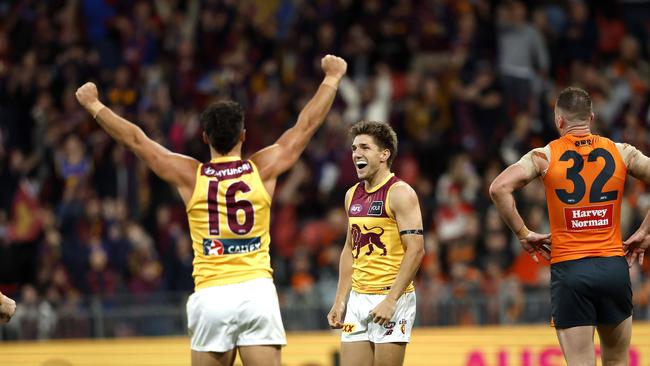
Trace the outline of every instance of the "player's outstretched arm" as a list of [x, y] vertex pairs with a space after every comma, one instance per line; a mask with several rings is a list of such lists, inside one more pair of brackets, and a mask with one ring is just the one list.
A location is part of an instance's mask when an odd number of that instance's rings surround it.
[[[489, 189], [490, 195], [502, 219], [517, 236], [522, 246], [536, 262], [540, 262], [536, 254], [538, 253], [547, 260], [550, 260], [550, 247], [551, 243], [550, 234], [541, 234], [530, 231], [525, 224], [517, 209], [513, 193], [514, 191], [523, 187], [539, 175], [538, 171], [534, 167], [528, 159], [532, 159], [532, 152], [529, 152], [522, 160], [506, 168], [492, 183]], [[530, 163], [530, 167], [526, 165]]]
[[[351, 288], [353, 267], [352, 240], [349, 229], [348, 229], [344, 246], [341, 252], [339, 266], [339, 276], [337, 290], [332, 307], [327, 316], [328, 323], [331, 328], [336, 329], [342, 328], [345, 315], [347, 298]], [[346, 209], [351, 199], [352, 190], [348, 190], [345, 197]]]
[[15, 312], [16, 304], [14, 300], [4, 295], [0, 291], [0, 322], [7, 323], [11, 318]]
[[417, 193], [407, 184], [402, 182], [397, 184], [391, 189], [388, 204], [395, 217], [405, 251], [397, 276], [386, 298], [373, 309], [370, 314], [375, 322], [382, 325], [390, 321], [396, 309], [397, 301], [415, 277], [425, 253], [422, 218]]
[[162, 179], [176, 186], [186, 204], [191, 197], [194, 187], [196, 170], [200, 162], [192, 158], [179, 154], [173, 153], [147, 136], [141, 128], [116, 114], [99, 101], [97, 88], [94, 83], [88, 82], [79, 88], [75, 94], [78, 101], [93, 117], [106, 132], [119, 143], [124, 145], [132, 151], [140, 158]]
[[315, 94], [302, 110], [299, 115], [296, 124], [282, 134], [275, 144], [261, 150], [253, 155], [251, 159], [258, 167], [263, 181], [274, 179], [279, 175], [285, 172], [293, 166], [311, 138], [323, 122], [330, 109], [336, 94], [339, 82], [347, 70], [347, 64], [343, 59], [332, 55], [327, 55], [321, 61], [321, 66], [326, 76]]

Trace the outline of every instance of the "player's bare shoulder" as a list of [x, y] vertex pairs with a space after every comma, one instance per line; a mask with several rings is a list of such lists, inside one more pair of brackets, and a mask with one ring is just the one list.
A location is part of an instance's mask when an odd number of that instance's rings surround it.
[[392, 211], [396, 213], [404, 210], [408, 210], [412, 209], [416, 207], [419, 209], [419, 202], [417, 194], [415, 190], [407, 183], [403, 181], [398, 181], [391, 186], [389, 192], [389, 200], [388, 204]]
[[525, 170], [527, 179], [532, 179], [538, 176], [544, 176], [548, 170], [551, 154], [550, 148], [547, 144], [546, 146], [532, 149], [519, 160], [520, 161], [515, 162]]
[[359, 184], [355, 184], [347, 190], [345, 195], [344, 202], [344, 206], [347, 212], [348, 209], [349, 211], [349, 207], [351, 203], [354, 193], [358, 185]]
[[281, 150], [279, 144], [273, 144], [259, 150], [249, 157], [249, 158], [258, 168], [260, 172], [260, 176], [263, 181], [267, 180], [269, 177], [273, 176], [274, 172], [274, 165], [277, 160], [281, 157]]

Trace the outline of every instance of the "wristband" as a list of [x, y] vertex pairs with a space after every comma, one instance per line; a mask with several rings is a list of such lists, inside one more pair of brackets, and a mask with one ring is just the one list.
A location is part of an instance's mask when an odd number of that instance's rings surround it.
[[326, 76], [322, 82], [323, 85], [327, 85], [336, 89], [338, 88], [338, 86], [340, 79], [332, 76]]
[[520, 240], [526, 237], [530, 232], [526, 227], [524, 224], [516, 233], [516, 235]]
[[106, 107], [98, 100], [96, 100], [89, 105], [87, 106], [87, 110], [90, 112], [94, 119], [96, 119], [97, 115], [101, 110], [102, 109]]

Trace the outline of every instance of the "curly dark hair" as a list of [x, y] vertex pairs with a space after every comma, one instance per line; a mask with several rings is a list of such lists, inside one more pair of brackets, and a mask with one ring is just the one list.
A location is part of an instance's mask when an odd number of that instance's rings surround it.
[[588, 121], [592, 113], [592, 102], [588, 93], [583, 89], [575, 87], [568, 87], [560, 92], [557, 98], [556, 105], [570, 122], [579, 121]]
[[220, 154], [226, 154], [232, 150], [239, 140], [240, 134], [244, 127], [244, 113], [242, 108], [238, 103], [231, 101], [220, 101], [212, 104], [203, 111], [200, 116], [200, 121], [209, 141], [210, 145]]
[[361, 121], [351, 126], [349, 133], [352, 138], [353, 138], [359, 135], [367, 135], [371, 136], [376, 144], [382, 149], [388, 149], [390, 153], [387, 163], [388, 168], [390, 168], [397, 154], [398, 143], [396, 134], [392, 128], [387, 123], [375, 121]]

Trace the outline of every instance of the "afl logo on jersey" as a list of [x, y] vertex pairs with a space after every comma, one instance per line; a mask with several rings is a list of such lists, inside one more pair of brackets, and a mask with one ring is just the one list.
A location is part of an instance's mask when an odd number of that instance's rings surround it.
[[204, 255], [214, 255], [218, 256], [223, 254], [224, 252], [224, 246], [221, 241], [220, 241], [216, 239], [211, 239], [213, 240], [205, 240], [204, 243]]
[[362, 205], [360, 204], [355, 204], [351, 206], [350, 210], [350, 214], [351, 214], [355, 215], [360, 213], [362, 209]]

